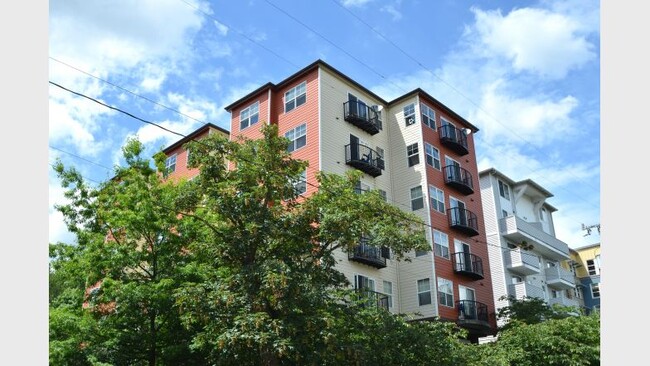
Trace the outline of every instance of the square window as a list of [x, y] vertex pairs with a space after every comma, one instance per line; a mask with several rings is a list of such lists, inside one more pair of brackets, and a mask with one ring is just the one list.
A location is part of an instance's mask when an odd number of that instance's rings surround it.
[[420, 209], [424, 207], [424, 200], [421, 186], [417, 186], [417, 187], [412, 188], [410, 192], [411, 198], [411, 202], [412, 210], [414, 211]]
[[408, 166], [411, 167], [415, 165], [419, 164], [419, 150], [418, 145], [417, 143], [406, 146], [408, 147], [407, 148]]
[[426, 279], [417, 280], [418, 300], [419, 306], [427, 305], [432, 303], [431, 294], [430, 281], [427, 277]]
[[290, 141], [289, 145], [287, 149], [288, 152], [292, 152], [306, 145], [306, 124], [301, 124], [301, 125], [285, 133], [285, 137], [289, 139]]
[[422, 123], [431, 128], [434, 130], [436, 130], [435, 116], [435, 112], [431, 108], [426, 105], [422, 104], [420, 104], [421, 111], [422, 117]]
[[255, 102], [255, 103], [244, 109], [240, 113], [240, 131], [258, 122], [259, 120], [259, 102]]
[[412, 103], [404, 107], [404, 115], [406, 126], [409, 126], [415, 124], [415, 104]]
[[305, 103], [306, 101], [306, 80], [300, 84], [286, 92], [285, 95], [285, 113], [290, 111]]
[[430, 201], [431, 205], [431, 209], [435, 210], [441, 213], [445, 213], [445, 207], [444, 192], [436, 187], [432, 186], [429, 186]]
[[450, 259], [449, 246], [449, 240], [448, 235], [442, 232], [438, 231], [434, 229], [433, 231], [434, 251], [435, 255], [448, 259]]

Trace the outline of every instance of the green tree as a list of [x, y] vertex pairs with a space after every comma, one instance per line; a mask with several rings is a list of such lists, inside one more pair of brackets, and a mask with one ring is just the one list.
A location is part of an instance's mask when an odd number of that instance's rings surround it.
[[[357, 172], [344, 176], [321, 174], [317, 176], [319, 190], [308, 197], [297, 195], [295, 186], [306, 167], [305, 162], [292, 159], [287, 150], [288, 140], [277, 135], [277, 126], [269, 125], [262, 130], [264, 137], [257, 140], [229, 141], [215, 134], [189, 145], [192, 158], [191, 164], [202, 171], [184, 197], [185, 216], [205, 225], [199, 239], [188, 248], [197, 255], [196, 272], [198, 281], [186, 284], [177, 292], [186, 324], [202, 329], [194, 339], [193, 346], [210, 352], [212, 361], [218, 364], [257, 365], [297, 364], [308, 365], [341, 364], [337, 357], [359, 358], [354, 353], [365, 354], [351, 343], [354, 339], [342, 336], [342, 329], [356, 323], [357, 313], [351, 312], [349, 284], [344, 275], [336, 269], [335, 252], [349, 250], [357, 246], [362, 235], [370, 237], [370, 245], [390, 247], [392, 258], [403, 258], [408, 250], [427, 247], [422, 222], [414, 216], [386, 203], [377, 192], [355, 194], [355, 186], [361, 175]], [[228, 160], [230, 168], [223, 163]]]
[[[115, 177], [96, 188], [89, 187], [75, 169], [67, 169], [59, 162], [55, 168], [65, 188], [69, 204], [56, 206], [63, 214], [69, 229], [77, 235], [77, 244], [73, 246], [57, 245], [52, 247], [54, 269], [51, 275], [51, 286], [55, 291], [50, 310], [50, 353], [64, 360], [71, 347], [83, 348], [87, 364], [105, 363], [118, 365], [201, 364], [203, 357], [189, 348], [192, 332], [181, 324], [180, 312], [172, 294], [184, 281], [191, 280], [184, 268], [192, 261], [192, 254], [184, 249], [192, 242], [192, 222], [180, 219], [173, 207], [184, 185], [164, 181], [161, 175], [142, 157], [143, 145], [136, 140], [130, 140], [123, 149], [127, 167], [116, 169]], [[85, 289], [97, 285], [97, 289], [88, 294]], [[83, 320], [75, 325], [75, 319]], [[72, 364], [84, 364], [77, 360]]]
[[513, 296], [503, 296], [499, 300], [509, 300], [509, 305], [499, 309], [497, 313], [497, 318], [505, 322], [500, 328], [500, 330], [508, 329], [518, 322], [526, 324], [537, 324], [549, 319], [559, 319], [584, 314], [578, 307], [570, 306], [564, 306], [557, 304], [550, 306], [542, 298], [524, 296], [523, 298], [519, 299]]

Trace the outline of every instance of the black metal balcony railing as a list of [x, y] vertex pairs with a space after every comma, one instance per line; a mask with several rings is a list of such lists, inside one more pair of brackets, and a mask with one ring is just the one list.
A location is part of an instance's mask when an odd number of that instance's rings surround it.
[[468, 145], [467, 140], [467, 136], [459, 129], [449, 124], [447, 124], [440, 127], [439, 132], [439, 137], [442, 144], [448, 147], [457, 153], [461, 155], [465, 155], [469, 153]]
[[389, 300], [388, 295], [384, 294], [378, 292], [363, 288], [359, 289], [354, 289], [361, 300], [364, 307], [376, 307], [382, 309], [389, 310]]
[[379, 155], [376, 151], [367, 146], [359, 144], [349, 144], [345, 146], [345, 150], [346, 164], [362, 171], [374, 177], [381, 175], [382, 171], [385, 167], [383, 156]]
[[348, 101], [343, 104], [344, 108], [344, 120], [351, 123], [356, 126], [373, 135], [378, 133], [381, 129], [381, 121], [379, 120], [377, 112], [364, 103], [356, 101]]
[[463, 274], [475, 279], [484, 279], [482, 259], [478, 256], [470, 253], [463, 252], [459, 252], [454, 254], [452, 258], [454, 270], [456, 273]]
[[488, 310], [487, 305], [476, 301], [470, 300], [457, 300], [456, 303], [456, 307], [458, 310], [458, 319], [464, 321], [473, 321], [488, 322]]
[[369, 245], [369, 239], [364, 237], [360, 239], [359, 245], [349, 252], [348, 257], [351, 260], [378, 268], [384, 268], [387, 266], [386, 262], [386, 258], [389, 257], [388, 248], [384, 247], [378, 247]]
[[452, 165], [444, 167], [444, 171], [445, 183], [450, 186], [456, 189], [462, 193], [467, 195], [474, 193], [472, 177], [471, 173], [465, 169], [459, 166], [455, 165]]
[[466, 209], [455, 207], [447, 210], [449, 224], [451, 228], [453, 228], [467, 235], [471, 236], [475, 236], [479, 234], [478, 227], [478, 220], [476, 214]]

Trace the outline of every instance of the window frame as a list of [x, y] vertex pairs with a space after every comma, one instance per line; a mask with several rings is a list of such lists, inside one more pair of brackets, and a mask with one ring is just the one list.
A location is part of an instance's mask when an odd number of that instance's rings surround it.
[[[453, 281], [441, 277], [437, 277], [437, 283], [438, 303], [443, 306], [454, 308], [455, 306], [454, 300], [453, 285]], [[444, 292], [443, 289], [447, 289], [451, 292]], [[441, 295], [445, 295], [443, 303]], [[448, 305], [448, 297], [452, 298]], [[441, 285], [441, 281], [443, 282]]]
[[[241, 110], [239, 115], [240, 131], [241, 131], [259, 122], [259, 107], [260, 101], [256, 101], [245, 108]], [[256, 113], [250, 113], [254, 106], [256, 110]], [[251, 121], [255, 115], [257, 117], [255, 121], [251, 123]], [[242, 117], [246, 111], [247, 117], [242, 119]], [[247, 123], [245, 127], [243, 123], [246, 119]]]
[[[435, 230], [437, 229], [433, 229], [432, 236], [432, 240], [434, 244], [434, 255], [442, 258], [450, 260], [451, 256], [450, 257], [449, 235], [441, 231]], [[446, 242], [439, 241], [441, 242], [436, 241], [436, 236], [440, 237], [441, 239], [444, 237], [446, 238]], [[444, 251], [445, 247], [447, 255], [444, 255]], [[442, 249], [438, 250], [438, 248], [439, 247]], [[436, 235], [438, 233], [441, 235]]]
[[[591, 283], [590, 285], [591, 295], [592, 299], [595, 299], [600, 298], [600, 283]], [[594, 287], [595, 289], [597, 291], [594, 291]], [[596, 295], [597, 292], [597, 297]]]
[[[421, 185], [417, 185], [419, 186], [412, 187], [410, 190], [411, 206], [412, 211], [416, 211], [420, 209], [424, 208], [424, 196]], [[413, 201], [419, 200], [417, 199], [421, 200], [421, 207], [415, 208], [414, 204], [415, 202]], [[414, 198], [413, 194], [415, 189], [419, 189], [419, 192], [420, 196]]]
[[[420, 279], [416, 280], [416, 287], [418, 298], [418, 306], [422, 306], [431, 305], [433, 304], [432, 300], [431, 289], [431, 283], [430, 278], [423, 278], [425, 279]], [[428, 285], [428, 289], [423, 291], [420, 290], [420, 283], [426, 281]], [[428, 294], [428, 303], [422, 303], [422, 296], [420, 295], [426, 295], [424, 294]]]
[[[426, 142], [425, 143], [425, 158], [426, 164], [437, 170], [441, 171], [442, 165], [441, 166], [440, 152], [437, 148], [430, 144]], [[431, 154], [429, 154], [429, 150], [431, 150], [431, 152], [436, 152], [434, 153], [438, 156], [437, 157]], [[429, 162], [429, 159], [431, 159], [432, 163]], [[436, 165], [436, 161], [437, 163], [437, 168]]]
[[412, 167], [419, 164], [420, 163], [419, 154], [419, 145], [417, 142], [406, 146], [407, 156], [407, 161], [408, 167]]
[[510, 201], [510, 187], [506, 183], [499, 179], [498, 178], [499, 194], [500, 196], [509, 201]]
[[[432, 108], [425, 104], [421, 103], [420, 104], [420, 111], [422, 122], [422, 123], [430, 128], [435, 131], [437, 130], [436, 121], [436, 113]], [[429, 123], [429, 121], [431, 121], [433, 125], [432, 127]], [[428, 115], [432, 113], [432, 116]]]
[[[403, 109], [405, 124], [407, 127], [416, 124], [416, 118], [415, 103], [411, 103], [409, 104], [404, 106]], [[410, 110], [408, 115], [407, 113], [407, 109], [411, 109], [412, 108], [413, 110], [411, 114]]]
[[[298, 108], [306, 103], [306, 80], [286, 91], [283, 98], [284, 102], [284, 113], [287, 113]], [[293, 91], [294, 95], [291, 99], [287, 99], [287, 95]], [[291, 102], [293, 102], [293, 106], [289, 109], [287, 109], [287, 105]], [[300, 87], [304, 87], [304, 91], [302, 93], [298, 94]], [[298, 99], [304, 96], [304, 97], [299, 105], [298, 103]]]
[[[393, 284], [391, 281], [383, 280], [382, 284], [383, 294], [387, 296], [388, 298], [388, 307], [389, 309], [393, 308]], [[390, 291], [387, 291], [387, 287], [386, 284], [389, 284], [388, 288], [389, 286]]]
[[[176, 153], [172, 155], [167, 157], [165, 164], [166, 172], [167, 175], [176, 171], [177, 158], [178, 154]], [[170, 161], [173, 160], [173, 164], [170, 164]], [[169, 168], [172, 167], [174, 168]]]
[[[306, 122], [297, 126], [292, 129], [287, 131], [284, 136], [291, 141], [287, 149], [288, 152], [294, 152], [302, 148], [307, 145], [307, 126]], [[301, 146], [296, 146], [302, 137], [304, 142]], [[297, 136], [298, 132], [302, 127], [302, 135]], [[294, 137], [288, 137], [289, 133]]]
[[307, 191], [307, 184], [306, 169], [302, 171], [302, 172], [298, 178], [298, 179], [292, 182], [294, 190], [295, 196], [297, 197], [306, 193]]
[[[431, 209], [443, 214], [445, 213], [446, 207], [444, 194], [444, 190], [440, 189], [433, 185], [429, 185], [429, 193], [430, 207]], [[442, 195], [442, 201], [439, 200], [439, 195]], [[431, 192], [433, 188], [436, 192]]]

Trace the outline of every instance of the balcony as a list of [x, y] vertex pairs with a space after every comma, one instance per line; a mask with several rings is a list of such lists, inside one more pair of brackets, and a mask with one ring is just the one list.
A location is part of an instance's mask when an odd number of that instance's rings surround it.
[[521, 283], [512, 284], [508, 285], [508, 294], [513, 296], [517, 299], [521, 300], [525, 297], [534, 297], [546, 300], [545, 293], [543, 289], [537, 286], [529, 284], [525, 282], [519, 282]]
[[440, 127], [439, 132], [439, 136], [441, 143], [460, 155], [467, 155], [469, 152], [467, 140], [467, 136], [459, 129], [449, 124], [447, 124]]
[[472, 333], [477, 333], [487, 335], [492, 330], [488, 318], [488, 309], [487, 305], [476, 301], [468, 300], [460, 300], [456, 302], [456, 307], [458, 310], [458, 317], [457, 324], [462, 327], [468, 329]]
[[577, 299], [573, 298], [570, 298], [563, 296], [555, 298], [549, 298], [548, 303], [550, 305], [559, 304], [557, 305], [567, 306], [580, 307], [580, 304]]
[[547, 285], [552, 288], [562, 290], [571, 289], [575, 287], [575, 278], [572, 272], [557, 265], [552, 267], [546, 268], [545, 272]]
[[515, 273], [521, 275], [525, 276], [540, 273], [540, 266], [539, 257], [528, 252], [520, 248], [512, 249], [507, 252], [505, 257], [506, 261], [506, 268]]
[[356, 101], [348, 101], [343, 104], [344, 108], [344, 120], [362, 129], [372, 135], [377, 134], [381, 129], [381, 122], [378, 118], [378, 114], [370, 107], [363, 103]]
[[452, 258], [454, 272], [460, 274], [467, 276], [475, 280], [484, 279], [483, 270], [482, 258], [470, 253], [460, 252], [454, 254]]
[[360, 289], [355, 289], [355, 291], [362, 303], [363, 307], [375, 307], [380, 309], [389, 310], [389, 299], [387, 295], [374, 291], [367, 289], [364, 288]]
[[478, 227], [478, 220], [476, 214], [468, 210], [458, 207], [447, 209], [448, 220], [450, 227], [469, 236], [475, 236], [479, 234]]
[[381, 175], [382, 171], [385, 167], [383, 156], [381, 156], [374, 150], [365, 145], [357, 144], [349, 144], [345, 146], [345, 150], [346, 164], [364, 172], [374, 177]]
[[387, 267], [386, 258], [389, 258], [388, 248], [384, 247], [378, 247], [369, 245], [369, 239], [364, 237], [356, 247], [348, 253], [349, 260], [356, 261], [379, 269]]
[[465, 169], [459, 166], [452, 165], [444, 167], [444, 175], [445, 183], [449, 186], [466, 195], [474, 193], [472, 177], [471, 173]]
[[501, 235], [515, 243], [526, 242], [533, 245], [535, 251], [539, 253], [544, 257], [559, 261], [569, 259], [569, 252], [568, 245], [554, 236], [542, 231], [540, 223], [532, 223], [513, 215], [511, 215], [499, 220], [499, 223]]

